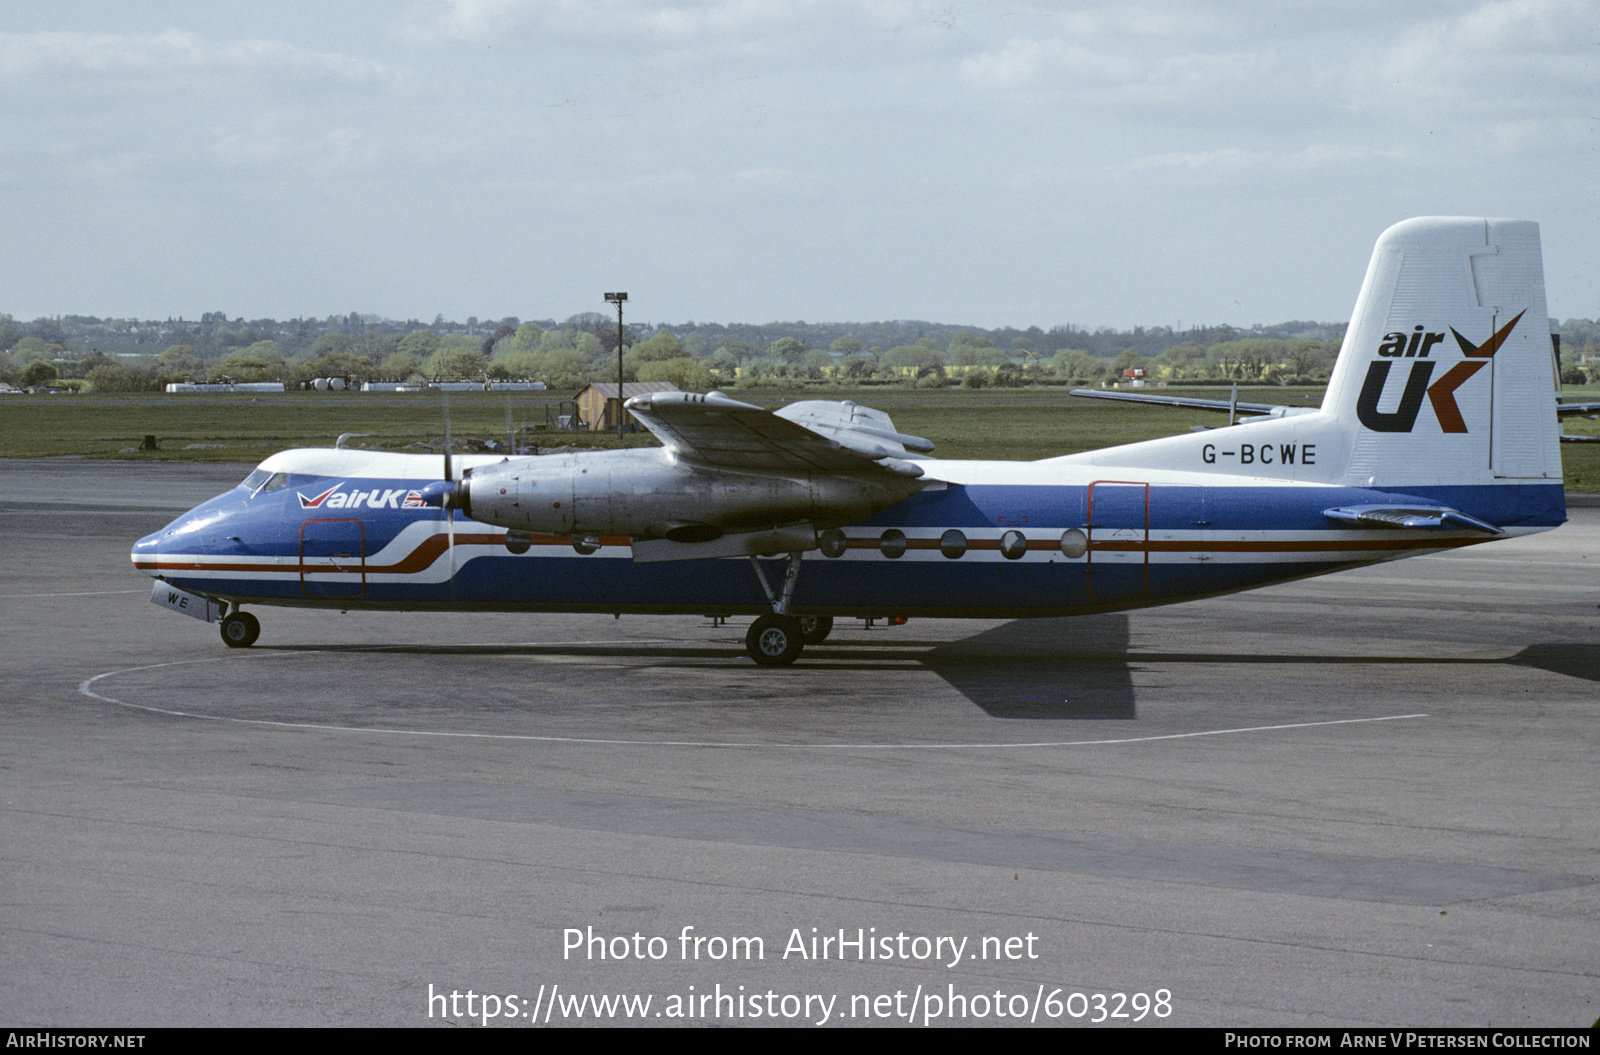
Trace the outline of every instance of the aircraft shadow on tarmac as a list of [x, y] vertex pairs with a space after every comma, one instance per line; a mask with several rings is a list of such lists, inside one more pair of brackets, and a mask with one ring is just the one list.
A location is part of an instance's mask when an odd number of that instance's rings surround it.
[[[1022, 720], [1132, 720], [1137, 717], [1132, 671], [1147, 664], [1344, 665], [1395, 667], [1497, 665], [1521, 666], [1600, 683], [1600, 645], [1581, 643], [1535, 644], [1505, 658], [1465, 657], [1444, 652], [1431, 656], [1244, 653], [1129, 652], [1129, 619], [1124, 613], [1073, 617], [1010, 621], [953, 642], [932, 642], [898, 635], [869, 639], [835, 638], [809, 652], [792, 671], [803, 676], [809, 660], [829, 670], [885, 671], [886, 665], [913, 662], [937, 675], [993, 718]], [[665, 643], [413, 646], [323, 646], [316, 651], [383, 652], [393, 654], [509, 655], [550, 654], [671, 661], [728, 659], [725, 647]]]
[[[938, 675], [989, 715], [1006, 719], [1085, 720], [1132, 720], [1137, 716], [1128, 653], [1129, 623], [1124, 613], [1012, 621], [950, 643], [910, 637], [902, 628], [876, 632], [864, 639], [842, 634], [808, 651], [790, 672], [768, 672], [785, 677], [803, 676], [812, 665], [829, 670], [877, 673], [914, 663]], [[550, 654], [667, 662], [729, 659], [727, 648], [674, 642], [604, 644], [347, 646], [319, 646], [316, 651], [379, 652], [402, 655], [531, 655]], [[741, 651], [734, 663], [743, 669], [750, 666]]]
[[1600, 645], [1584, 643], [1561, 643], [1557, 644], [1540, 644], [1528, 646], [1505, 662], [1539, 669], [1554, 673], [1600, 683]]
[[1015, 621], [930, 651], [921, 662], [993, 717], [1016, 719], [1134, 719], [1136, 715], [1131, 673], [1135, 666], [1155, 663], [1369, 665], [1400, 667], [1424, 665], [1509, 665], [1526, 667], [1600, 683], [1600, 645], [1577, 643], [1532, 644], [1508, 658], [1308, 655], [1128, 652], [1127, 616], [1107, 615], [1061, 619]]
[[1137, 715], [1128, 654], [1129, 632], [1128, 617], [1120, 613], [1063, 618], [1012, 621], [957, 641], [941, 645], [920, 657], [922, 663], [992, 717], [1009, 719], [1086, 720], [1133, 720]]

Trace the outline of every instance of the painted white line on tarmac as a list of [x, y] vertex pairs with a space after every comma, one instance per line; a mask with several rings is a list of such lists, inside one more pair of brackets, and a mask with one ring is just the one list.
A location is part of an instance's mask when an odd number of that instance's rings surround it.
[[[1144, 736], [1080, 740], [1010, 742], [886, 743], [809, 743], [652, 740], [396, 729], [230, 717], [129, 703], [93, 690], [92, 686], [103, 679], [150, 670], [251, 658], [300, 657], [315, 653], [299, 652], [175, 661], [109, 671], [87, 678], [78, 685], [82, 695], [118, 706], [174, 717], [307, 731], [614, 746], [795, 749], [810, 750], [1028, 748], [1116, 745], [1427, 718], [1427, 714], [1419, 713], [1228, 728]], [[560, 645], [616, 645], [642, 642], [606, 641], [575, 641], [507, 644], [502, 647], [546, 647]]]

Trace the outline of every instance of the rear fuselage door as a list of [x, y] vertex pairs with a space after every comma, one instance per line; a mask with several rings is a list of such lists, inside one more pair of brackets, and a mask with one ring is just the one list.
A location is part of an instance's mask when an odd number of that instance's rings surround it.
[[1087, 557], [1088, 595], [1090, 600], [1098, 602], [1144, 598], [1148, 589], [1149, 484], [1115, 481], [1097, 481], [1088, 486], [1089, 540]]

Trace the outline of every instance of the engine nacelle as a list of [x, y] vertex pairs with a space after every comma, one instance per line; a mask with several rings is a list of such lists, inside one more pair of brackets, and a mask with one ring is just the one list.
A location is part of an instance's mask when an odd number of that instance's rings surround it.
[[850, 523], [887, 508], [921, 488], [916, 480], [881, 471], [796, 473], [743, 472], [720, 468], [709, 470], [675, 460], [666, 450], [628, 450], [565, 455], [555, 454], [479, 467], [455, 487], [452, 503], [475, 520], [537, 535], [616, 535], [702, 543], [726, 533], [763, 529], [804, 520], [825, 527]]

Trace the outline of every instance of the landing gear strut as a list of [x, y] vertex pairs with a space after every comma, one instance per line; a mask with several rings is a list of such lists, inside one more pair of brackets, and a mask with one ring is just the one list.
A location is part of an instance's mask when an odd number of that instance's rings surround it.
[[751, 565], [773, 609], [773, 614], [761, 616], [752, 623], [746, 635], [746, 651], [758, 665], [775, 667], [791, 665], [800, 655], [806, 643], [820, 641], [822, 637], [812, 639], [801, 621], [789, 616], [788, 611], [798, 581], [802, 552], [791, 552], [781, 592], [774, 592], [756, 556], [750, 556]]
[[220, 625], [220, 632], [223, 642], [230, 648], [246, 648], [254, 644], [260, 633], [260, 625], [255, 616], [235, 608], [231, 613], [224, 617]]

